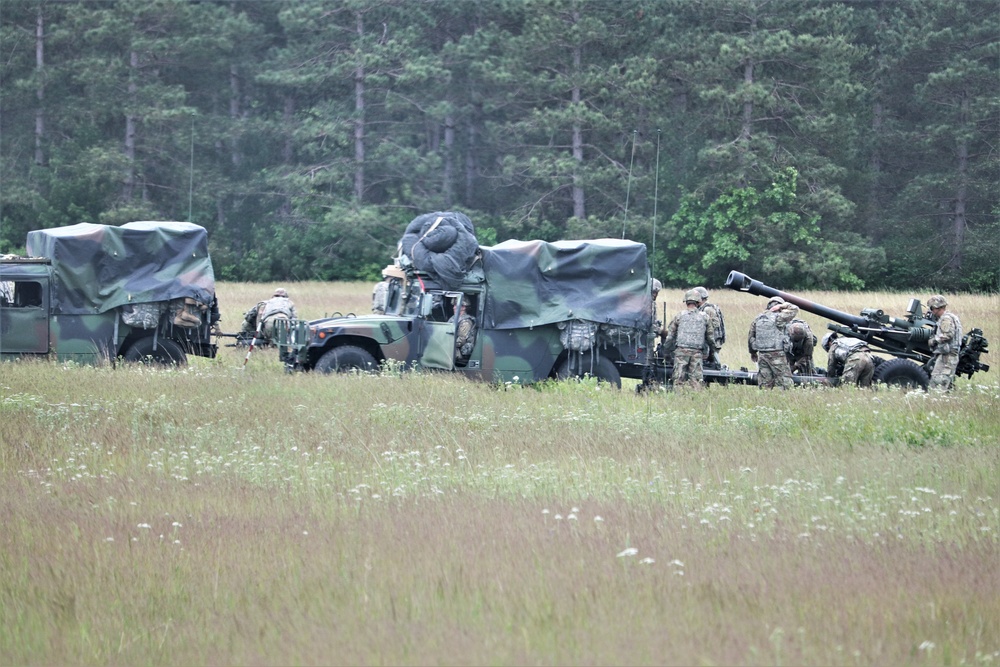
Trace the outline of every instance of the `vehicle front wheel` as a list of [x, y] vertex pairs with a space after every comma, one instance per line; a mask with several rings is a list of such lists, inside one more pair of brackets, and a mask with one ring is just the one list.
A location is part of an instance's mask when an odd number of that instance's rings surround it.
[[334, 373], [342, 373], [354, 371], [369, 372], [378, 369], [378, 363], [372, 354], [360, 347], [349, 345], [344, 345], [332, 349], [323, 354], [315, 365], [315, 370], [325, 374]]
[[612, 361], [605, 357], [601, 356], [592, 357], [588, 355], [582, 355], [570, 354], [560, 365], [556, 373], [557, 379], [562, 380], [573, 378], [582, 378], [588, 376], [594, 377], [600, 382], [608, 383], [619, 389], [622, 385], [620, 373]]
[[139, 363], [152, 366], [185, 366], [187, 362], [187, 356], [180, 344], [170, 338], [157, 338], [154, 345], [154, 337], [148, 336], [135, 341], [124, 354], [124, 361], [131, 363]]
[[886, 385], [903, 388], [909, 390], [919, 388], [926, 391], [929, 383], [928, 374], [918, 365], [909, 359], [891, 359], [879, 363], [874, 370], [873, 380]]

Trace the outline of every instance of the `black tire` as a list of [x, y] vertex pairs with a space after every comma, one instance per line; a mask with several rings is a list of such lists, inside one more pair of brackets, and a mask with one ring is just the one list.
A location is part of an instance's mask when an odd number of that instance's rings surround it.
[[588, 354], [578, 355], [571, 353], [558, 367], [556, 374], [557, 380], [565, 380], [571, 378], [579, 379], [588, 375], [594, 377], [600, 382], [608, 383], [619, 389], [622, 385], [620, 372], [608, 358], [601, 356], [596, 357], [591, 366], [591, 358]]
[[885, 385], [907, 389], [914, 389], [919, 388], [926, 391], [929, 383], [929, 375], [918, 365], [909, 359], [890, 359], [878, 364], [874, 371], [873, 376], [874, 381]]
[[124, 356], [125, 361], [131, 363], [139, 363], [152, 366], [174, 366], [181, 367], [187, 365], [187, 356], [180, 344], [169, 338], [158, 337], [154, 350], [154, 338], [150, 335], [137, 340], [129, 347]]
[[354, 371], [365, 372], [370, 372], [378, 369], [378, 363], [372, 354], [362, 348], [351, 345], [344, 345], [333, 348], [322, 355], [316, 364], [315, 370], [325, 374], [334, 373], [342, 373]]

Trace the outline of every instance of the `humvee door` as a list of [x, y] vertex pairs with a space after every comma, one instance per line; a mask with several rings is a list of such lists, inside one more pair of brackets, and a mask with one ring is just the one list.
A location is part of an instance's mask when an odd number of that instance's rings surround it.
[[0, 353], [5, 355], [36, 354], [46, 354], [49, 349], [48, 277], [32, 276], [0, 281]]

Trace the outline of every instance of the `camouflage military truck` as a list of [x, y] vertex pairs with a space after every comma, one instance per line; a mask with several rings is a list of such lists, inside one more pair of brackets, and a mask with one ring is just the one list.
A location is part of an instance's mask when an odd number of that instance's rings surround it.
[[26, 245], [27, 257], [4, 256], [0, 262], [0, 358], [46, 357], [92, 364], [118, 360], [159, 364], [184, 365], [188, 354], [214, 358], [217, 348], [211, 341], [211, 327], [218, 319], [213, 267], [208, 252], [206, 231], [200, 226], [182, 222], [134, 222], [117, 227], [87, 223], [29, 232]]
[[[646, 363], [646, 344], [652, 316], [651, 281], [644, 244], [606, 239], [583, 241], [508, 241], [492, 247], [479, 247], [459, 284], [445, 285], [430, 274], [417, 270], [402, 257], [382, 272], [387, 284], [383, 314], [338, 317], [309, 321], [295, 321], [278, 335], [279, 354], [289, 370], [314, 370], [325, 372], [374, 369], [387, 359], [403, 363], [405, 367], [449, 371], [487, 382], [532, 383], [546, 379], [589, 375], [620, 387], [622, 377], [642, 378]], [[458, 314], [464, 304], [478, 325], [466, 355], [457, 350]]]

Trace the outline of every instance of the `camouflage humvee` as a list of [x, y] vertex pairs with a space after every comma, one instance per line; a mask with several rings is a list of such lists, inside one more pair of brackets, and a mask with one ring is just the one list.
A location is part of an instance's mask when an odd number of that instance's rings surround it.
[[[585, 241], [510, 241], [491, 247], [480, 247], [460, 286], [447, 287], [402, 261], [382, 271], [387, 285], [378, 297], [380, 314], [292, 322], [289, 328], [278, 333], [279, 354], [289, 370], [315, 370], [326, 372], [375, 369], [386, 360], [400, 361], [405, 367], [450, 371], [487, 382], [528, 384], [549, 378], [591, 375], [620, 387], [622, 377], [642, 378], [646, 363], [646, 346], [652, 319], [651, 280], [644, 244], [604, 239]], [[464, 304], [478, 325], [470, 354], [456, 353], [457, 319], [454, 315]]]
[[184, 222], [134, 222], [117, 227], [87, 223], [29, 232], [26, 245], [28, 257], [4, 256], [0, 262], [0, 358], [5, 360], [25, 356], [44, 356], [90, 364], [122, 360], [183, 365], [190, 354], [213, 358], [218, 348], [211, 341], [211, 327], [219, 319], [213, 270], [204, 227]]

